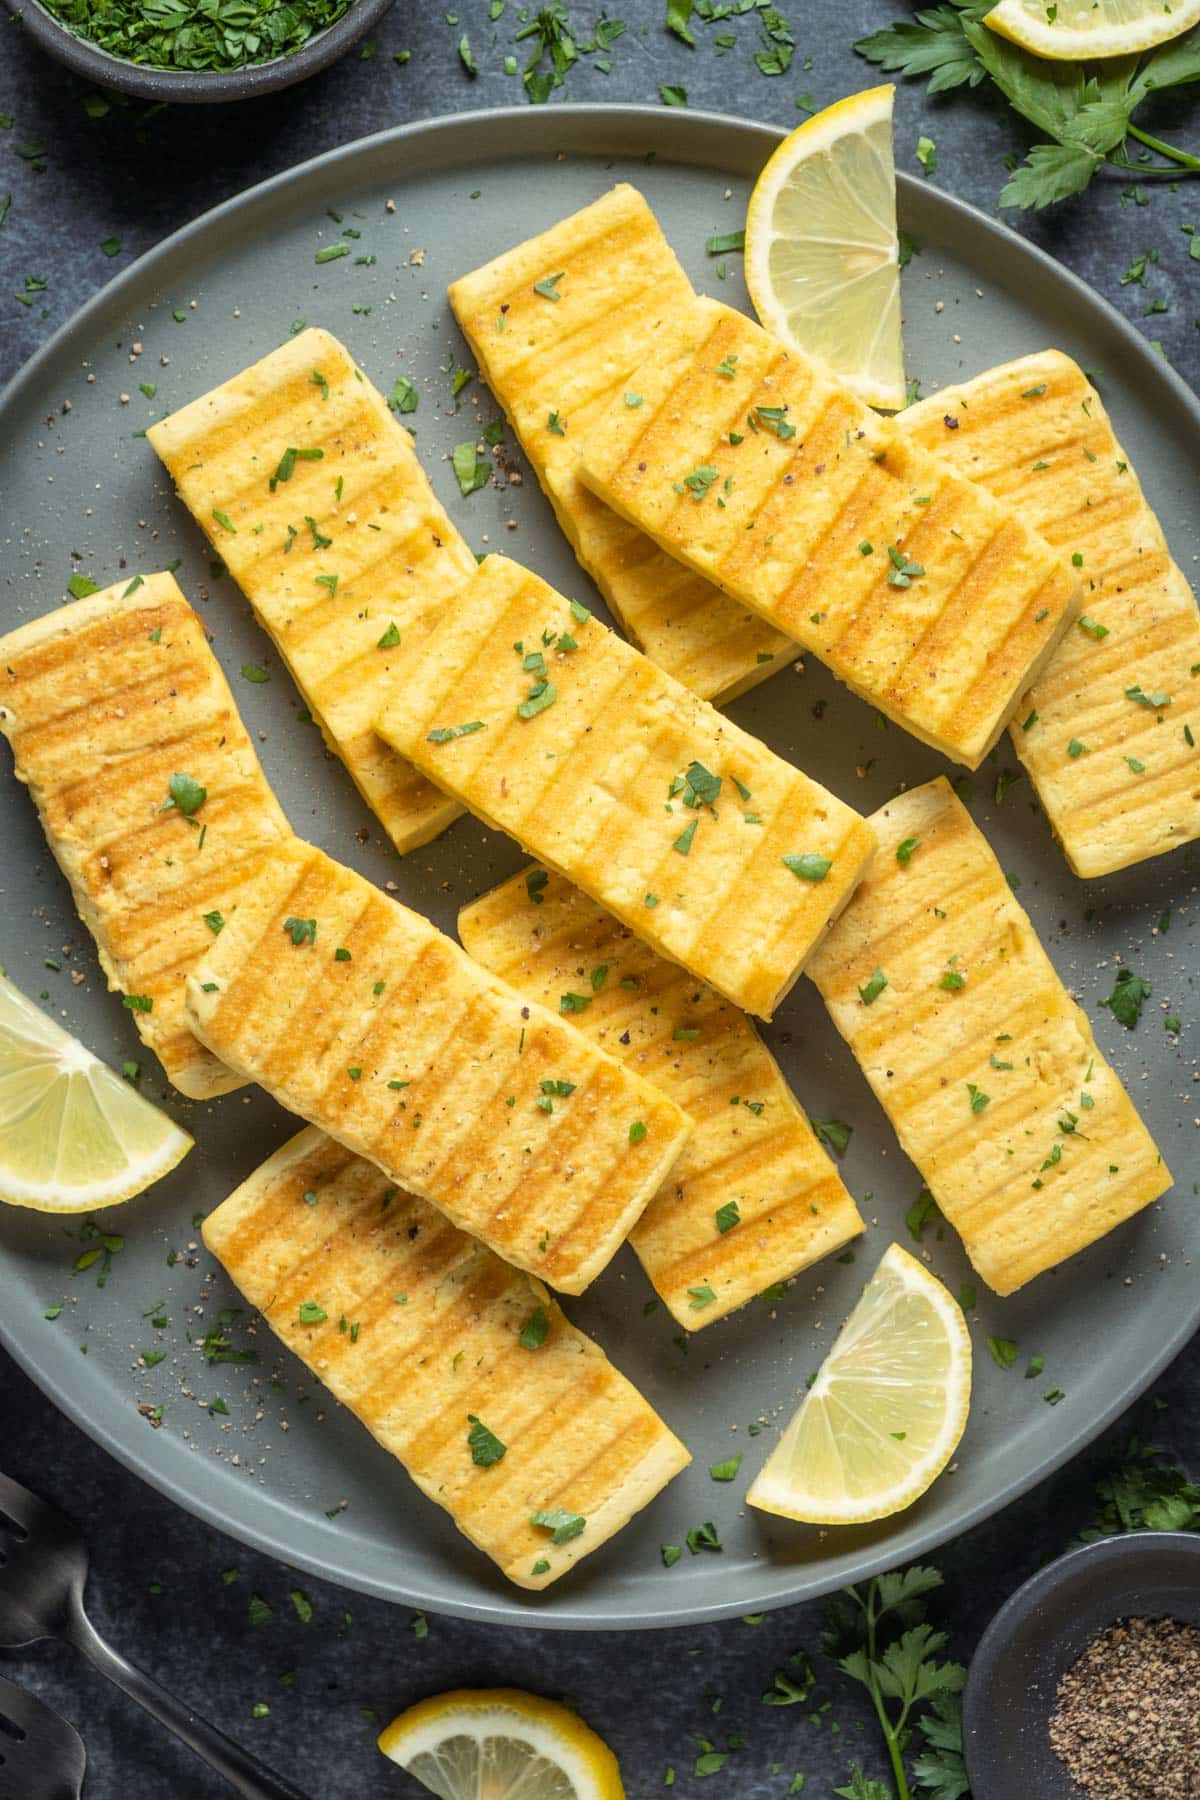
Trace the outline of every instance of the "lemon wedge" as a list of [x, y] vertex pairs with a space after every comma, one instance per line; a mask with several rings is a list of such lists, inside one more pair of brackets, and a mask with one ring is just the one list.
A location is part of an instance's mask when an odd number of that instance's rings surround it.
[[899, 257], [892, 136], [893, 84], [887, 84], [847, 97], [813, 116], [781, 142], [759, 176], [749, 199], [744, 267], [750, 295], [762, 325], [783, 342], [824, 363], [870, 405], [897, 410], [906, 403], [901, 330]]
[[785, 1517], [819, 1524], [849, 1524], [881, 1519], [902, 1510], [924, 1493], [949, 1461], [963, 1433], [969, 1410], [972, 1359], [970, 1338], [962, 1310], [946, 1288], [906, 1251], [893, 1243], [848, 1318], [801, 1405], [747, 1496], [753, 1506]]
[[29, 1000], [6, 978], [0, 975], [0, 1201], [49, 1212], [86, 1212], [132, 1198], [169, 1172], [192, 1147], [193, 1139]]
[[992, 31], [1041, 57], [1054, 60], [1096, 59], [1139, 53], [1184, 33], [1200, 20], [1200, 0], [1105, 0], [1101, 6], [1094, 0], [1001, 0], [982, 21]]
[[378, 1748], [442, 1800], [499, 1800], [519, 1794], [522, 1800], [624, 1800], [625, 1794], [616, 1759], [607, 1745], [566, 1706], [514, 1689], [455, 1690], [424, 1700], [395, 1718], [378, 1737]]

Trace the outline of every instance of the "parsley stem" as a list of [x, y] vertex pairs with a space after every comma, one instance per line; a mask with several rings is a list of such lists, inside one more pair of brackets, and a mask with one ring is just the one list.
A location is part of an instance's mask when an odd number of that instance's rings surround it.
[[[1130, 121], [1127, 128], [1129, 135], [1153, 151], [1192, 172], [1200, 172], [1200, 158], [1181, 150], [1141, 129]], [[1136, 169], [1139, 165], [1123, 163], [1119, 166], [1130, 167]], [[1149, 170], [1145, 173], [1167, 172]]]
[[1128, 128], [1129, 135], [1150, 149], [1165, 157], [1193, 170], [1200, 170], [1200, 159], [1143, 130], [1130, 121]]
[[871, 1673], [869, 1691], [886, 1745], [896, 1786], [896, 1800], [913, 1800], [899, 1745], [899, 1739], [909, 1710], [906, 1705], [897, 1726], [892, 1725], [874, 1672], [877, 1664], [877, 1624], [880, 1614], [877, 1604], [877, 1591], [871, 1586], [865, 1603], [854, 1587], [847, 1590], [859, 1604], [865, 1615], [867, 1660]]

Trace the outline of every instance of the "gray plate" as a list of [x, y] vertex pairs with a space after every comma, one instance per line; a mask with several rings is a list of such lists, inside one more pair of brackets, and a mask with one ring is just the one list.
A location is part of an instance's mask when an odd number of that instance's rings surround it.
[[[150, 1482], [211, 1522], [301, 1567], [375, 1594], [466, 1616], [564, 1627], [649, 1626], [739, 1614], [809, 1597], [930, 1550], [1004, 1504], [1090, 1440], [1178, 1350], [1200, 1319], [1200, 1295], [1187, 1259], [1200, 1248], [1190, 1176], [1197, 1099], [1190, 1085], [1190, 1024], [1177, 1045], [1162, 1014], [1192, 1010], [1184, 953], [1195, 915], [1186, 853], [1086, 887], [1071, 877], [1023, 783], [995, 805], [995, 773], [1015, 763], [1006, 745], [974, 781], [973, 809], [1147, 1116], [1180, 1180], [1172, 1199], [1007, 1303], [981, 1292], [970, 1319], [979, 1355], [975, 1404], [957, 1464], [915, 1508], [879, 1528], [824, 1535], [746, 1512], [741, 1497], [835, 1331], [921, 1186], [809, 984], [801, 982], [767, 1035], [810, 1112], [855, 1126], [843, 1173], [873, 1226], [850, 1266], [835, 1260], [680, 1346], [664, 1311], [642, 1317], [650, 1290], [628, 1250], [570, 1314], [609, 1350], [692, 1448], [696, 1462], [629, 1530], [544, 1597], [518, 1596], [412, 1488], [403, 1473], [246, 1312], [228, 1330], [236, 1349], [257, 1349], [257, 1365], [207, 1364], [198, 1341], [238, 1299], [198, 1245], [197, 1221], [290, 1132], [293, 1123], [256, 1090], [189, 1107], [147, 1067], [143, 1085], [196, 1133], [197, 1149], [166, 1183], [103, 1221], [127, 1240], [101, 1290], [93, 1268], [73, 1276], [79, 1224], [6, 1211], [0, 1223], [0, 1336], [52, 1399]], [[330, 154], [214, 211], [124, 272], [31, 362], [0, 406], [0, 602], [6, 626], [58, 604], [73, 569], [102, 582], [181, 560], [179, 582], [204, 616], [295, 827], [452, 930], [458, 906], [521, 865], [518, 848], [468, 820], [402, 863], [388, 851], [339, 765], [325, 757], [278, 659], [176, 502], [140, 429], [275, 346], [301, 316], [340, 333], [383, 388], [404, 368], [419, 381], [418, 442], [436, 487], [473, 542], [516, 554], [566, 590], [591, 596], [533, 483], [461, 499], [444, 453], [497, 413], [476, 382], [451, 414], [450, 371], [470, 362], [443, 299], [446, 281], [627, 178], [642, 186], [697, 282], [744, 303], [737, 256], [722, 283], [704, 239], [741, 223], [747, 185], [777, 139], [772, 129], [680, 111], [580, 107], [497, 112], [402, 128]], [[963, 205], [901, 178], [901, 223], [924, 246], [905, 274], [910, 369], [928, 386], [1053, 343], [1093, 368], [1185, 568], [1197, 553], [1200, 417], [1194, 397], [1133, 330], [1050, 260]], [[0, 958], [21, 985], [112, 1061], [139, 1053], [131, 1023], [97, 978], [93, 956], [24, 794], [4, 784]], [[937, 755], [877, 720], [818, 666], [783, 672], [734, 707], [738, 719], [864, 811], [944, 767]], [[1136, 1034], [1097, 1009], [1122, 954], [1154, 983]], [[662, 1568], [658, 1547], [715, 1520], [725, 1549]], [[956, 1291], [970, 1273], [952, 1236], [931, 1244], [933, 1267]], [[360, 255], [317, 266], [313, 253], [351, 225]], [[986, 1354], [988, 1333], [1019, 1341], [1018, 1366], [1003, 1373]], [[707, 1467], [741, 1448], [747, 1455], [737, 1484], [713, 1485]], [[271, 670], [265, 687], [237, 678], [251, 659]], [[156, 1331], [145, 1313], [162, 1300], [171, 1325]], [[1152, 936], [1153, 920], [1172, 902], [1171, 932]], [[1044, 1376], [1021, 1378], [1031, 1353], [1045, 1356]], [[138, 1353], [156, 1347], [167, 1357], [148, 1371]], [[137, 1408], [162, 1404], [159, 1430]]]

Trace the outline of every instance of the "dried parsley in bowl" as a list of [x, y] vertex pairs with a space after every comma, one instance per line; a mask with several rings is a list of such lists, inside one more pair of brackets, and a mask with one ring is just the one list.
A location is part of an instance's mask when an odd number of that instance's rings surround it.
[[194, 72], [236, 70], [292, 54], [347, 13], [353, 0], [40, 0], [46, 11], [73, 33], [115, 57], [134, 63], [163, 69]]

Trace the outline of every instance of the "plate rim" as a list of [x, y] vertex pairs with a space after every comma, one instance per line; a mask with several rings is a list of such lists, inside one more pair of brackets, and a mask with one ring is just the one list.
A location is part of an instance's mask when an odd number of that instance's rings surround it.
[[[0, 1343], [45, 1398], [133, 1474], [204, 1523], [274, 1559], [323, 1580], [397, 1604], [476, 1622], [540, 1629], [591, 1631], [662, 1629], [713, 1622], [817, 1599], [845, 1585], [848, 1575], [821, 1575], [818, 1559], [759, 1567], [758, 1578], [774, 1576], [769, 1592], [752, 1591], [740, 1600], [684, 1605], [666, 1614], [646, 1608], [596, 1614], [553, 1592], [554, 1611], [538, 1609], [516, 1593], [449, 1599], [405, 1569], [399, 1581], [379, 1578], [347, 1561], [331, 1563], [250, 1520], [235, 1519], [203, 1491], [204, 1483], [189, 1485], [151, 1462], [141, 1450], [142, 1433], [115, 1436], [90, 1417], [84, 1399], [52, 1390], [52, 1376], [0, 1312]], [[506, 157], [551, 155], [555, 146], [545, 126], [560, 121], [563, 137], [590, 120], [671, 140], [665, 159], [699, 167], [726, 168], [715, 154], [702, 155], [704, 134], [761, 141], [765, 155], [788, 134], [783, 127], [704, 109], [675, 110], [642, 103], [567, 103], [548, 112], [523, 106], [484, 108], [411, 120], [353, 140], [269, 176], [196, 216], [154, 245], [90, 296], [30, 357], [0, 391], [0, 412], [25, 403], [49, 363], [116, 302], [159, 276], [179, 253], [255, 203], [385, 146], [420, 137], [453, 139], [485, 126], [506, 128]], [[1200, 1329], [1200, 1289], [1189, 1313], [1147, 1363], [1120, 1385], [1097, 1415], [1064, 1436], [1053, 1451], [961, 1514], [956, 1527], [909, 1525], [900, 1549], [892, 1538], [861, 1550], [854, 1579], [861, 1580], [938, 1551], [1020, 1498], [1090, 1445], [1148, 1387]], [[1000, 239], [1013, 260], [1055, 284], [1105, 323], [1200, 437], [1200, 396], [1103, 295], [1037, 245], [977, 207], [901, 171], [896, 184], [910, 206], [949, 214], [964, 231], [958, 250], [970, 263], [973, 238]], [[562, 147], [567, 155], [624, 154], [585, 143]]]

